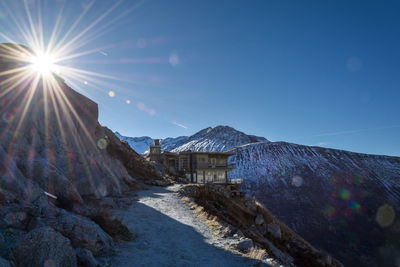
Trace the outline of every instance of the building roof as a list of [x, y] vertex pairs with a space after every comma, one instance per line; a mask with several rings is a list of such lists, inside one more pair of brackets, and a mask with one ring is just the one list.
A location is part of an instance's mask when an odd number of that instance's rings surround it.
[[189, 151], [183, 151], [178, 153], [174, 152], [163, 152], [164, 154], [169, 155], [176, 155], [176, 156], [180, 154], [199, 154], [216, 155], [221, 155], [230, 156], [236, 154], [233, 152], [201, 152], [193, 151], [187, 150]]

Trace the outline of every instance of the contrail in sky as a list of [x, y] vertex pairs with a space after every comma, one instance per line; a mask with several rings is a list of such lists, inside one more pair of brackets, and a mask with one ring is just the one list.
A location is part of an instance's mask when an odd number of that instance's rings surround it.
[[392, 129], [396, 128], [400, 128], [400, 125], [394, 125], [390, 126], [386, 126], [373, 128], [368, 128], [351, 130], [341, 131], [326, 133], [319, 134], [307, 136], [300, 137], [302, 138], [317, 137], [330, 136], [334, 136], [350, 134], [363, 132], [377, 130]]
[[182, 128], [186, 130], [188, 129], [188, 127], [182, 124], [175, 122], [177, 121], [172, 121], [172, 125], [173, 124]]
[[101, 50], [100, 49], [99, 53], [105, 56], [108, 56], [108, 53], [105, 52]]

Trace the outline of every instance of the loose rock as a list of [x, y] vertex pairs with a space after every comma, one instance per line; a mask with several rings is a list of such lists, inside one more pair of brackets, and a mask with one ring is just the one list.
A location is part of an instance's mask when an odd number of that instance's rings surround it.
[[262, 215], [263, 214], [258, 214], [256, 217], [255, 221], [256, 225], [260, 225], [264, 223], [264, 219]]
[[271, 223], [267, 225], [267, 231], [274, 237], [280, 239], [282, 237], [281, 230], [279, 224], [273, 223]]
[[101, 265], [97, 262], [97, 261], [93, 256], [93, 255], [89, 250], [85, 249], [77, 248], [79, 249], [75, 249], [79, 267], [80, 266], [91, 267], [97, 267]]
[[253, 241], [251, 239], [247, 238], [246, 238], [242, 240], [237, 244], [237, 248], [241, 251], [246, 253], [250, 251], [250, 250], [253, 246]]
[[87, 249], [91, 251], [94, 256], [101, 256], [109, 254], [112, 252], [112, 247], [113, 241], [111, 237], [101, 229], [99, 225], [92, 221], [84, 217], [77, 215], [72, 214], [65, 211], [62, 211], [56, 222], [52, 226], [58, 231], [70, 239], [74, 247], [78, 247]]
[[29, 266], [33, 267], [54, 266], [66, 267], [73, 266], [71, 267], [77, 266], [76, 255], [69, 240], [59, 233], [55, 232], [51, 227], [43, 227], [32, 231], [27, 234], [14, 249], [14, 253], [15, 261], [17, 266]]

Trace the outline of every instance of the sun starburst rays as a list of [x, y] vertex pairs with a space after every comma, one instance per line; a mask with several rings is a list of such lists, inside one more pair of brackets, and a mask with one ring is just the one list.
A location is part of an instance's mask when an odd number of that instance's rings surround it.
[[[101, 48], [81, 49], [89, 43], [109, 30], [110, 25], [125, 15], [125, 10], [123, 14], [104, 21], [123, 1], [117, 2], [81, 30], [77, 30], [94, 4], [94, 1], [88, 6], [69, 28], [64, 31], [62, 13], [64, 6], [60, 9], [49, 38], [45, 38], [46, 34], [43, 26], [42, 13], [39, 7], [37, 13], [33, 14], [27, 1], [24, 1], [24, 16], [13, 12], [6, 2], [2, 1], [0, 7], [8, 13], [18, 32], [15, 36], [0, 30], [0, 37], [10, 44], [0, 46], [0, 98], [7, 99], [9, 103], [1, 107], [2, 112], [13, 109], [14, 120], [1, 129], [0, 138], [11, 135], [10, 144], [7, 148], [7, 154], [12, 158], [18, 154], [16, 148], [23, 139], [22, 134], [26, 132], [26, 127], [34, 127], [36, 118], [43, 117], [45, 148], [49, 164], [56, 164], [51, 157], [51, 152], [59, 148], [50, 139], [55, 126], [60, 134], [67, 166], [72, 171], [73, 161], [68, 155], [71, 150], [82, 164], [90, 185], [95, 186], [96, 173], [92, 173], [93, 162], [84, 155], [83, 151], [93, 151], [98, 148], [93, 129], [88, 127], [86, 121], [82, 120], [82, 108], [79, 103], [75, 103], [73, 98], [66, 94], [66, 82], [83, 91], [88, 87], [81, 88], [84, 80], [91, 83], [90, 89], [98, 89], [111, 85], [105, 80], [121, 80], [116, 77], [78, 68], [72, 64], [70, 60], [75, 60], [85, 56], [98, 53]], [[101, 156], [93, 160], [108, 170], [108, 176], [118, 184], [113, 170], [109, 169], [108, 165], [101, 162], [103, 158]], [[28, 154], [32, 161], [41, 151], [36, 151], [32, 142], [33, 153]], [[77, 129], [83, 133], [79, 137], [71, 132]], [[37, 105], [41, 106], [43, 112], [33, 112], [38, 110]], [[27, 45], [16, 45], [21, 42]], [[15, 106], [21, 107], [15, 111]], [[2, 61], [7, 67], [2, 66]]]

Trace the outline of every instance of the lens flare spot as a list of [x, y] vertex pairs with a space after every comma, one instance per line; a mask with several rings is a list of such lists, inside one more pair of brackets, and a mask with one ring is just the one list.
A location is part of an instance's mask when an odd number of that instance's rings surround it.
[[338, 184], [338, 178], [334, 175], [332, 175], [329, 180], [329, 183], [332, 185]]
[[2, 118], [5, 123], [9, 123], [13, 120], [14, 116], [13, 114], [9, 112], [5, 112], [4, 114], [3, 112]]
[[88, 82], [86, 81], [82, 82], [86, 85], [88, 85]]
[[387, 227], [391, 225], [394, 221], [395, 217], [395, 212], [392, 206], [388, 205], [389, 204], [385, 204], [378, 208], [378, 210], [376, 216], [376, 220], [378, 224], [382, 227]]
[[350, 199], [350, 195], [351, 195], [349, 191], [346, 189], [341, 189], [339, 193], [340, 198], [345, 200], [349, 200]]
[[171, 65], [175, 67], [176, 66], [180, 63], [180, 61], [179, 57], [176, 53], [172, 53], [169, 58], [169, 62]]
[[115, 92], [113, 91], [109, 91], [108, 94], [111, 98], [115, 97]]
[[131, 102], [128, 98], [125, 102], [126, 104], [130, 104]]
[[360, 204], [354, 201], [350, 201], [349, 203], [349, 207], [354, 211], [356, 212], [360, 212], [361, 206]]
[[107, 140], [103, 138], [102, 138], [97, 141], [97, 145], [101, 150], [102, 148], [102, 150], [106, 148], [108, 144]]
[[303, 181], [302, 177], [295, 175], [297, 176], [294, 176], [291, 180], [292, 187], [293, 186], [298, 187], [302, 186], [303, 182]]
[[140, 102], [137, 104], [137, 108], [140, 110], [145, 110], [146, 109], [146, 105], [144, 103]]

